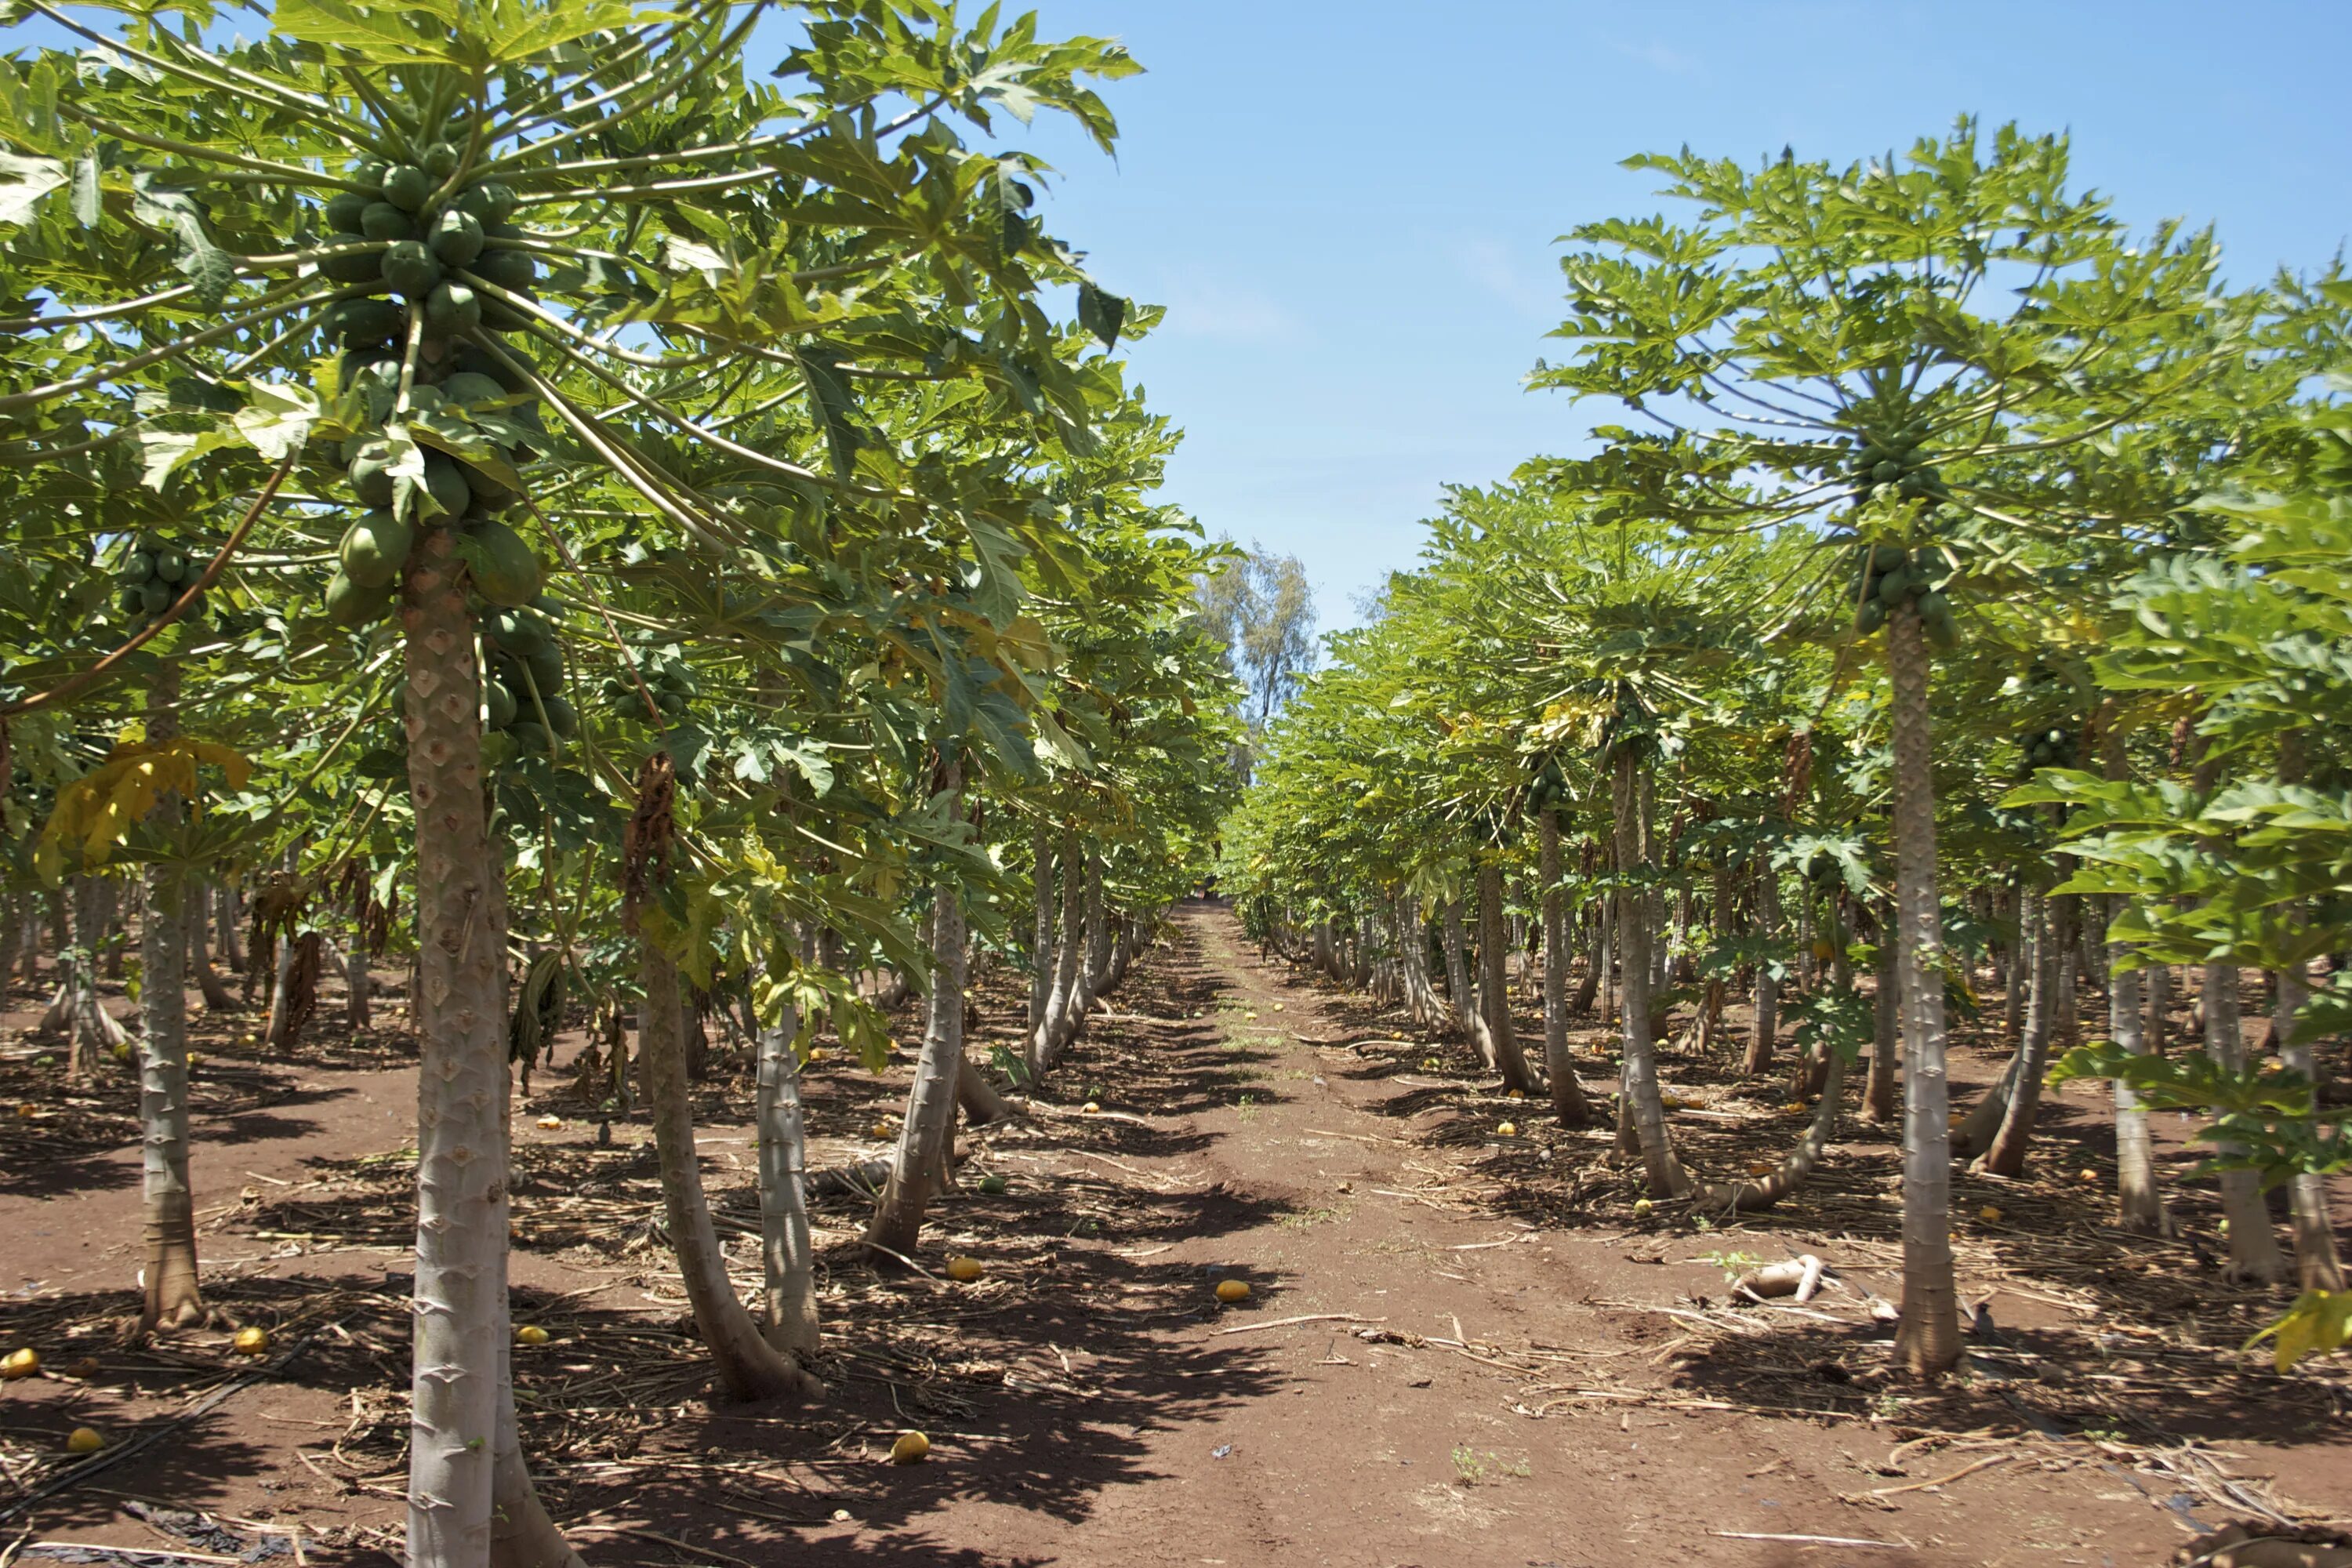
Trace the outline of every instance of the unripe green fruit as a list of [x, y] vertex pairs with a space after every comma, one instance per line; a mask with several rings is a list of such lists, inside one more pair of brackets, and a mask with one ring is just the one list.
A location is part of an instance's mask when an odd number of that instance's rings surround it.
[[424, 312], [426, 330], [435, 336], [444, 338], [457, 337], [478, 329], [482, 321], [482, 303], [473, 289], [463, 282], [445, 281], [435, 287], [425, 300]]
[[149, 615], [160, 615], [170, 606], [177, 595], [172, 588], [160, 581], [151, 580], [141, 588], [142, 607]]
[[444, 270], [428, 247], [418, 240], [401, 240], [391, 245], [383, 255], [381, 272], [386, 286], [412, 300], [428, 296], [441, 284]]
[[432, 142], [422, 150], [420, 163], [425, 172], [437, 183], [447, 178], [457, 167], [461, 154], [459, 148], [449, 141]]
[[495, 520], [485, 520], [468, 531], [479, 549], [480, 560], [473, 571], [475, 587], [486, 602], [504, 607], [518, 607], [527, 605], [542, 590], [543, 575], [540, 563], [527, 542], [511, 527]]
[[517, 755], [547, 755], [551, 743], [547, 729], [536, 721], [535, 717], [524, 717], [508, 728], [507, 733], [511, 738]]
[[470, 213], [454, 209], [443, 213], [434, 226], [430, 241], [431, 247], [437, 258], [448, 267], [466, 267], [482, 253], [484, 242], [483, 229], [480, 220]]
[[[414, 486], [409, 491], [403, 510], [407, 519], [431, 527], [455, 524], [464, 514], [470, 500], [470, 491], [456, 461], [437, 452], [428, 452], [425, 458], [425, 480], [422, 496]], [[438, 510], [437, 514], [424, 504], [426, 496]]]
[[415, 238], [415, 224], [405, 211], [387, 202], [370, 203], [362, 210], [358, 226], [361, 233], [367, 238], [382, 242], [406, 240]]
[[438, 183], [423, 169], [413, 164], [394, 164], [387, 169], [383, 181], [384, 200], [406, 212], [414, 214], [423, 207]]
[[390, 445], [380, 438], [366, 440], [348, 465], [348, 477], [355, 496], [362, 505], [373, 508], [391, 507], [394, 500], [395, 485], [390, 468], [392, 458]]
[[[322, 258], [319, 263], [320, 274], [331, 281], [345, 284], [361, 284], [375, 282], [381, 278], [382, 253], [372, 247], [368, 249], [349, 251]], [[364, 237], [356, 233], [339, 233], [329, 237], [330, 245], [367, 244]]]
[[389, 588], [366, 588], [353, 583], [339, 569], [331, 576], [324, 592], [324, 603], [327, 615], [335, 624], [348, 627], [359, 626], [379, 617], [392, 606], [394, 595]]
[[1881, 576], [1878, 582], [1876, 595], [1880, 602], [1891, 608], [1901, 601], [1909, 591], [1911, 584], [1909, 574], [1906, 568], [1899, 567]]
[[381, 160], [366, 160], [353, 163], [349, 170], [349, 178], [364, 192], [371, 200], [378, 198], [381, 195], [386, 164]]
[[362, 214], [374, 198], [356, 191], [339, 191], [326, 201], [323, 206], [323, 215], [329, 226], [335, 230], [349, 233], [360, 233]]
[[473, 370], [459, 370], [446, 377], [440, 385], [444, 395], [449, 403], [467, 407], [504, 405], [509, 395], [505, 386], [489, 375]]
[[571, 702], [560, 695], [542, 691], [540, 705], [554, 735], [560, 739], [569, 739], [575, 734], [578, 727], [576, 710]]
[[510, 247], [485, 249], [472, 265], [471, 270], [484, 280], [513, 292], [521, 292], [529, 289], [536, 278], [536, 264], [529, 252]]
[[414, 531], [390, 509], [375, 509], [356, 521], [343, 536], [338, 553], [343, 573], [361, 587], [383, 588], [394, 584], [413, 547]]
[[493, 679], [487, 685], [485, 696], [486, 715], [484, 727], [493, 730], [506, 730], [516, 721], [520, 712], [520, 705], [517, 694], [502, 681]]
[[1875, 464], [1870, 471], [1871, 479], [1879, 483], [1892, 483], [1901, 479], [1906, 470], [1902, 464], [1890, 459]]
[[188, 563], [184, 553], [176, 549], [168, 548], [154, 557], [154, 575], [164, 583], [176, 584], [184, 581], [188, 573]]
[[143, 550], [134, 550], [124, 556], [116, 572], [118, 581], [131, 586], [142, 585], [155, 575], [155, 561], [152, 553]]

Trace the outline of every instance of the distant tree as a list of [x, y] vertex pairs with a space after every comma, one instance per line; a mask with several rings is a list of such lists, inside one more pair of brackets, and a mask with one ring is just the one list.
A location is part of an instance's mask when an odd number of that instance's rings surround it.
[[1254, 742], [1314, 667], [1316, 615], [1311, 587], [1302, 563], [1295, 556], [1271, 554], [1254, 540], [1247, 552], [1233, 558], [1223, 569], [1198, 579], [1197, 590], [1202, 611], [1213, 636], [1225, 645], [1229, 668], [1244, 688], [1243, 714]]

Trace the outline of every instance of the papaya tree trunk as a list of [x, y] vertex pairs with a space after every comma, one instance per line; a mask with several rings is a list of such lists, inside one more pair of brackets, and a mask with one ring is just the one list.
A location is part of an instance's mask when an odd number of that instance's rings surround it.
[[[2336, 1247], [2326, 1176], [2301, 1172], [2289, 1179], [2291, 1224], [2300, 1287], [2304, 1291], [2339, 1291], [2345, 1289], [2344, 1272]], [[2298, 967], [2280, 972], [2276, 977], [2276, 999], [2272, 1028], [2283, 1065], [2314, 1082], [2315, 1105], [2319, 1068], [2311, 1043], [2294, 1040], [2297, 1016], [2309, 998], [2307, 973]]]
[[1107, 991], [1112, 947], [1112, 934], [1105, 900], [1103, 863], [1099, 854], [1087, 857], [1086, 912], [1087, 948], [1084, 963], [1084, 991], [1089, 1009]]
[[1580, 1128], [1591, 1122], [1591, 1109], [1579, 1081], [1568, 1041], [1567, 1009], [1568, 933], [1563, 894], [1559, 886], [1562, 873], [1558, 809], [1548, 805], [1538, 812], [1540, 899], [1543, 948], [1542, 993], [1547, 1082], [1554, 1111], [1563, 1127]]
[[[947, 1186], [948, 1163], [963, 1043], [966, 923], [958, 886], [944, 879], [935, 887], [936, 906], [931, 945], [933, 970], [926, 1029], [895, 1157], [867, 1228], [866, 1241], [895, 1253], [911, 1255], [917, 1247], [929, 1199]], [[951, 793], [957, 788], [956, 769], [950, 765], [946, 788]]]
[[1031, 951], [1029, 1034], [1037, 1038], [1046, 1021], [1048, 1002], [1054, 987], [1055, 963], [1055, 860], [1051, 830], [1048, 825], [1040, 821], [1033, 832], [1034, 882], [1033, 938]]
[[748, 1402], [811, 1393], [809, 1377], [767, 1342], [734, 1290], [710, 1215], [699, 1169], [680, 1023], [680, 985], [676, 963], [649, 935], [640, 942], [643, 996], [639, 1015], [639, 1071], [656, 1141], [667, 1228], [700, 1338], [710, 1352], [721, 1384], [730, 1399]]
[[509, 1099], [503, 970], [507, 921], [502, 858], [492, 852], [480, 764], [474, 628], [453, 531], [436, 528], [419, 540], [408, 562], [404, 603], [407, 761], [415, 815], [418, 982], [413, 1002], [419, 1040], [417, 1192], [407, 1554], [412, 1568], [456, 1568], [489, 1560], [497, 1514], [518, 1520], [538, 1510], [519, 1450], [502, 1443], [501, 1413], [510, 1421], [507, 1255], [509, 1230], [508, 1111]]
[[1500, 1072], [1505, 1089], [1528, 1092], [1534, 1085], [1511, 1016], [1507, 971], [1508, 949], [1502, 907], [1502, 873], [1500, 866], [1490, 860], [1483, 862], [1478, 869], [1480, 996], [1482, 1016], [1492, 1056], [1489, 1065]]
[[1474, 1034], [1473, 1022], [1475, 1016], [1473, 1003], [1460, 900], [1451, 897], [1444, 901], [1441, 922], [1441, 935], [1447, 973], [1448, 994], [1446, 1002], [1454, 1028], [1465, 1035]]
[[1937, 886], [1928, 655], [1916, 601], [1906, 599], [1890, 615], [1886, 635], [1894, 752], [1893, 781], [1897, 916], [1896, 972], [1903, 1013], [1905, 1112], [1903, 1192], [1903, 1279], [1896, 1355], [1913, 1376], [1937, 1377], [1957, 1364], [1960, 1352], [1957, 1291], [1950, 1239], [1950, 1169], [1944, 966]]
[[[1638, 1142], [1648, 1192], [1652, 1197], [1683, 1196], [1690, 1184], [1673, 1149], [1665, 1122], [1651, 1033], [1649, 900], [1643, 888], [1622, 885], [1617, 893], [1619, 965], [1622, 973], [1621, 1034], [1622, 1051], [1621, 1122], [1630, 1120]], [[1637, 758], [1629, 745], [1614, 748], [1612, 801], [1617, 868], [1621, 879], [1634, 877], [1644, 864], [1643, 823], [1640, 816]]]
[[1595, 1005], [1602, 978], [1609, 963], [1608, 934], [1611, 924], [1604, 909], [1595, 907], [1588, 915], [1580, 915], [1592, 928], [1588, 948], [1587, 969], [1568, 1005], [1571, 1014], [1580, 1017], [1591, 1014]]
[[2061, 924], [2060, 900], [2045, 894], [2030, 894], [2032, 968], [2027, 1020], [2008, 1079], [2009, 1093], [1998, 1125], [1977, 1164], [1984, 1173], [2013, 1178], [2021, 1174], [2038, 1108], [2052, 1039], [2064, 991], [2061, 975], [2072, 960]]
[[1076, 1030], [1072, 1018], [1081, 955], [1082, 893], [1077, 833], [1073, 828], [1066, 833], [1057, 862], [1062, 886], [1058, 933], [1050, 944], [1055, 954], [1054, 980], [1047, 1002], [1046, 1018], [1032, 1043], [1032, 1069], [1039, 1077], [1051, 1066]]
[[[2229, 1231], [2230, 1275], [2242, 1282], [2276, 1284], [2284, 1277], [2284, 1264], [2254, 1172], [2226, 1170], [2218, 1175], [2221, 1200]], [[2238, 972], [2232, 961], [2206, 965], [2201, 996], [2206, 1054], [2219, 1065], [2234, 1072], [2243, 1062]], [[2241, 1152], [2236, 1145], [2225, 1142], [2216, 1146], [2226, 1155]]]
[[[2167, 1234], [2170, 1227], [2156, 1171], [2147, 1114], [2137, 1092], [2120, 1078], [2114, 1084], [2118, 1173], [2119, 1226], [2126, 1230], [2149, 1235]], [[2117, 1044], [2132, 1056], [2147, 1055], [2148, 1049], [2143, 1032], [2139, 992], [2140, 972], [2124, 970], [2116, 961], [2124, 956], [2122, 950], [2111, 946], [2109, 963], [2109, 1031]]]
[[1804, 1136], [1776, 1169], [1762, 1176], [1733, 1182], [1706, 1184], [1694, 1194], [1694, 1208], [1702, 1213], [1747, 1213], [1769, 1208], [1804, 1185], [1834, 1135], [1846, 1068], [1843, 1054], [1831, 1049], [1821, 1097]]
[[811, 1222], [806, 1203], [806, 1144], [798, 1056], [794, 1047], [800, 1019], [789, 1003], [780, 1022], [758, 1034], [756, 1116], [764, 1284], [761, 1329], [770, 1346], [804, 1368], [815, 1361], [821, 1343]]
[[1896, 1056], [1899, 1049], [1899, 988], [1895, 967], [1896, 924], [1891, 905], [1882, 900], [1875, 908], [1877, 931], [1873, 1057], [1865, 1085], [1864, 1120], [1874, 1124], [1885, 1124], [1894, 1121]]
[[[1760, 952], [1755, 969], [1751, 1031], [1740, 1070], [1748, 1077], [1759, 1076], [1770, 1068], [1778, 1026], [1779, 985], [1769, 955]], [[1760, 941], [1767, 945], [1778, 935], [1780, 918], [1778, 871], [1759, 854], [1756, 875], [1755, 931]]]
[[[175, 868], [152, 864], [145, 869], [146, 898], [142, 927], [142, 998], [143, 1035], [140, 1048], [143, 1223], [145, 1264], [142, 1329], [188, 1327], [206, 1316], [200, 1289], [189, 1168], [185, 959], [188, 889]], [[151, 742], [177, 737], [179, 671], [176, 660], [164, 659], [145, 698], [147, 733]], [[184, 805], [175, 794], [161, 797], [149, 819], [165, 837], [173, 837], [184, 818]]]

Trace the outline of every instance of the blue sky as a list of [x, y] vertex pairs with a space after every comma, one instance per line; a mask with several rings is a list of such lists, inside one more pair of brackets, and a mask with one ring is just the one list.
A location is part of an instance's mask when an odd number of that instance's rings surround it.
[[1326, 629], [1355, 621], [1354, 600], [1415, 560], [1421, 529], [1446, 483], [1493, 481], [1532, 453], [1570, 450], [1605, 408], [1520, 386], [1561, 312], [1556, 237], [1589, 218], [1660, 211], [1652, 178], [1617, 167], [1628, 153], [1681, 146], [1749, 161], [1790, 143], [1801, 156], [1848, 160], [1942, 132], [1958, 112], [2073, 133], [2077, 183], [2103, 189], [2135, 228], [2171, 216], [2216, 224], [2239, 281], [2323, 264], [2352, 235], [2352, 134], [2340, 77], [2352, 54], [2352, 3], [1846, 4], [1767, 0], [1598, 5], [1471, 0], [1450, 5], [1368, 0], [1034, 0], [1045, 33], [1118, 36], [1150, 70], [1108, 89], [1123, 131], [1116, 163], [1047, 126], [1025, 139], [1060, 165], [1049, 221], [1111, 289], [1170, 306], [1170, 321], [1130, 353], [1155, 405], [1188, 432], [1167, 491], [1212, 530], [1303, 557], [1317, 584]]

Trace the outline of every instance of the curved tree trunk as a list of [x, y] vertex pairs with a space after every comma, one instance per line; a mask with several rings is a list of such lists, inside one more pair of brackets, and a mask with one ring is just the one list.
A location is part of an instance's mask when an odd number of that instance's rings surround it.
[[[2125, 1080], [2117, 1079], [2114, 1084], [2118, 1170], [2119, 1225], [2124, 1229], [2147, 1235], [2168, 1234], [2170, 1227], [2155, 1167], [2147, 1114], [2137, 1094]], [[2139, 997], [2139, 972], [2121, 969], [2116, 961], [2125, 955], [2120, 948], [2111, 948], [2109, 966], [2109, 1029], [2116, 1042], [2132, 1056], [2147, 1055]]]
[[799, 1061], [794, 1047], [800, 1019], [789, 1003], [778, 1025], [760, 1031], [757, 1043], [756, 1117], [764, 1287], [760, 1329], [771, 1346], [805, 1369], [822, 1348], [811, 1225], [806, 1204], [806, 1148]]
[[1564, 1127], [1581, 1128], [1591, 1121], [1591, 1110], [1578, 1079], [1568, 1041], [1566, 982], [1569, 961], [1564, 897], [1559, 887], [1562, 871], [1557, 808], [1547, 806], [1538, 813], [1540, 900], [1543, 942], [1542, 988], [1547, 1084], [1555, 1113]]
[[[1665, 1122], [1651, 1033], [1650, 1005], [1651, 957], [1647, 921], [1649, 900], [1640, 887], [1621, 887], [1616, 897], [1619, 912], [1618, 952], [1623, 989], [1620, 1008], [1623, 1061], [1620, 1123], [1630, 1119], [1639, 1144], [1649, 1194], [1654, 1197], [1685, 1195], [1690, 1184], [1673, 1150]], [[1618, 871], [1622, 879], [1634, 875], [1644, 865], [1643, 825], [1640, 816], [1636, 759], [1631, 749], [1620, 745], [1614, 752], [1612, 802]]]
[[1604, 908], [1591, 910], [1589, 917], [1580, 912], [1580, 919], [1591, 925], [1587, 969], [1568, 1005], [1571, 1015], [1580, 1016], [1589, 1015], [1594, 1007], [1603, 973], [1608, 965], [1608, 933], [1611, 924]]
[[199, 887], [184, 892], [184, 918], [187, 942], [187, 963], [190, 973], [200, 991], [207, 1014], [239, 1010], [238, 1001], [213, 968], [208, 951], [207, 933], [211, 926], [212, 891]]
[[2012, 1178], [2021, 1174], [2037, 1112], [2053, 1036], [2066, 991], [2061, 975], [2072, 960], [2063, 925], [2063, 900], [2045, 894], [2028, 894], [2031, 910], [2032, 972], [2026, 1025], [2007, 1079], [2008, 1095], [1999, 1123], [1976, 1165], [1985, 1173]]
[[1883, 900], [1874, 906], [1877, 952], [1873, 1056], [1864, 1095], [1864, 1121], [1873, 1124], [1886, 1124], [1894, 1120], [1896, 1057], [1899, 1050], [1899, 986], [1895, 969], [1896, 925], [1892, 907]]
[[1013, 1114], [1013, 1109], [966, 1053], [960, 1064], [957, 1084], [957, 1101], [969, 1121], [974, 1125], [984, 1125], [1004, 1121]]
[[1762, 1177], [1725, 1183], [1706, 1183], [1694, 1195], [1694, 1207], [1700, 1212], [1745, 1213], [1769, 1208], [1805, 1184], [1834, 1134], [1846, 1068], [1843, 1054], [1831, 1050], [1821, 1098], [1806, 1133], [1776, 1170]]
[[[145, 870], [146, 896], [142, 929], [141, 1117], [143, 1152], [144, 1286], [142, 1329], [186, 1327], [205, 1318], [199, 1283], [189, 1169], [185, 964], [188, 889], [173, 868], [152, 864]], [[176, 738], [179, 671], [176, 660], [163, 660], [146, 697], [147, 736], [152, 742]], [[173, 836], [185, 816], [184, 805], [175, 795], [161, 798], [149, 819], [166, 836]]]
[[1480, 1002], [1481, 1016], [1492, 1056], [1489, 1065], [1500, 1072], [1505, 1088], [1528, 1092], [1534, 1086], [1511, 1016], [1507, 971], [1507, 945], [1502, 905], [1502, 875], [1500, 866], [1487, 860], [1478, 868]]
[[1055, 941], [1055, 971], [1045, 1021], [1032, 1041], [1032, 1071], [1041, 1077], [1076, 1031], [1074, 1014], [1081, 953], [1082, 889], [1077, 834], [1074, 828], [1066, 833], [1058, 863], [1062, 885], [1059, 932]]
[[650, 936], [640, 937], [643, 993], [639, 1014], [639, 1071], [655, 1136], [669, 1236], [700, 1337], [710, 1351], [721, 1384], [733, 1401], [754, 1401], [812, 1393], [811, 1380], [765, 1341], [734, 1290], [710, 1215], [699, 1169], [682, 1037], [679, 979], [675, 963]]
[[[936, 883], [931, 942], [932, 970], [926, 1030], [890, 1173], [871, 1216], [866, 1234], [867, 1242], [898, 1254], [910, 1254], [916, 1249], [929, 1198], [947, 1186], [958, 1080], [962, 1061], [967, 931], [960, 888], [951, 881]], [[1090, 926], [1101, 926], [1098, 866], [1089, 878]], [[951, 816], [961, 781], [960, 769], [950, 763], [943, 772]]]
[[541, 1519], [519, 1453], [504, 1443], [501, 1416], [511, 1426], [506, 1260], [509, 1238], [508, 1069], [503, 969], [507, 920], [501, 858], [491, 851], [480, 763], [474, 628], [465, 596], [465, 575], [451, 530], [434, 529], [420, 539], [408, 562], [404, 600], [407, 759], [415, 822], [418, 982], [413, 1002], [419, 1037], [417, 1199], [407, 1557], [414, 1568], [452, 1568], [490, 1559], [495, 1519]]
[[70, 949], [61, 952], [59, 995], [50, 1011], [68, 1032], [68, 1081], [77, 1081], [96, 1064], [105, 1061], [116, 1046], [127, 1043], [128, 1034], [104, 1007], [99, 989], [100, 958], [106, 933], [105, 897], [100, 877], [79, 875], [73, 880], [73, 941]]
[[1936, 1376], [1956, 1365], [1960, 1353], [1957, 1293], [1950, 1241], [1948, 1089], [1929, 706], [1929, 659], [1915, 601], [1905, 600], [1890, 615], [1887, 634], [1894, 756], [1893, 780], [1898, 933], [1896, 969], [1904, 1018], [1905, 1163], [1903, 1176], [1903, 1279], [1896, 1354], [1914, 1376]]
[[[1759, 1076], [1769, 1070], [1773, 1055], [1778, 1026], [1779, 984], [1768, 958], [1759, 956], [1755, 971], [1751, 1032], [1740, 1069], [1745, 1076]], [[1755, 925], [1756, 934], [1767, 942], [1778, 935], [1780, 919], [1779, 872], [1760, 855], [1757, 871]]]

